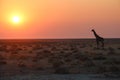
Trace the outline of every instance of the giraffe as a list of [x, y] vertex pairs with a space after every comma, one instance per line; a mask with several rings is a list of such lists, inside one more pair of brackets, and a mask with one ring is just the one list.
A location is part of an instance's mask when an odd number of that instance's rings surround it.
[[97, 48], [99, 47], [99, 43], [103, 44], [102, 45], [101, 47], [105, 48], [104, 47], [104, 38], [100, 37], [95, 31], [93, 28], [92, 30], [91, 30], [96, 38]]

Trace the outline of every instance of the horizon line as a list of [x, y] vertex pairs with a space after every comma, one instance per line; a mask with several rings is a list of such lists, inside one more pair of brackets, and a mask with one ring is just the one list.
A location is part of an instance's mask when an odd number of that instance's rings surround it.
[[[16, 40], [19, 39], [23, 40], [21, 39], [25, 40], [23, 39], [96, 39], [94, 38], [0, 38], [0, 40], [9, 39], [13, 40], [11, 39], [15, 40], [14, 39]], [[120, 38], [113, 37], [111, 38], [103, 38], [106, 39], [120, 39]]]

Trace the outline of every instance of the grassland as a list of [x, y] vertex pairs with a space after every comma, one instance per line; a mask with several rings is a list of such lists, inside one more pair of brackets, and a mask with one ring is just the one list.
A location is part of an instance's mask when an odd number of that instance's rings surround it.
[[96, 48], [96, 45], [95, 40], [91, 39], [44, 39], [40, 40], [0, 40], [0, 76], [2, 80], [2, 77], [8, 77], [12, 76], [25, 75], [27, 74], [32, 75], [30, 74], [39, 75], [43, 75], [60, 74], [64, 75], [69, 74], [69, 75], [73, 74], [75, 75], [79, 74], [81, 75], [86, 74], [84, 75], [91, 74], [101, 74], [107, 77], [119, 77], [120, 75], [120, 39], [106, 39], [105, 42], [105, 48]]

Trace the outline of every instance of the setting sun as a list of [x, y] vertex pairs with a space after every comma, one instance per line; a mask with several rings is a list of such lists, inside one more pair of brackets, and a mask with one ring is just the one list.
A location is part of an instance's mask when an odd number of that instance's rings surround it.
[[120, 0], [0, 0], [0, 38], [5, 38], [3, 37], [10, 38], [19, 38], [17, 37], [25, 38], [23, 37], [32, 38], [92, 38], [95, 36], [91, 36], [91, 29], [94, 29], [100, 32], [103, 37], [114, 38], [118, 37], [120, 38]]
[[20, 17], [16, 16], [15, 15], [12, 19], [13, 22], [15, 23], [19, 23], [20, 21]]

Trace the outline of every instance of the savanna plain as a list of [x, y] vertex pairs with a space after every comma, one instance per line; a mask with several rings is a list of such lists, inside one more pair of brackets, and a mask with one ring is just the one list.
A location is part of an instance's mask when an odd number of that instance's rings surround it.
[[94, 39], [8, 39], [4, 40], [0, 40], [0, 80], [62, 80], [60, 79], [67, 80], [81, 80], [79, 79], [86, 80], [119, 80], [120, 78], [120, 39], [105, 39], [105, 47], [103, 48], [96, 48], [96, 43]]

